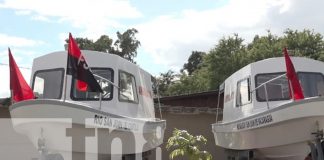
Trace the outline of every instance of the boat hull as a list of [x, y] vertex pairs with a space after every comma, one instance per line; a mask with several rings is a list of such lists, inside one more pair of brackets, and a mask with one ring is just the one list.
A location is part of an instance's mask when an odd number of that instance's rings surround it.
[[324, 98], [312, 98], [286, 104], [266, 111], [244, 119], [228, 123], [217, 124], [213, 124], [213, 131], [216, 145], [220, 146], [227, 149], [236, 150], [251, 150], [255, 151], [259, 158], [284, 160], [289, 159], [304, 160], [306, 156], [311, 152], [307, 142], [314, 142], [316, 136], [311, 133], [324, 129]]
[[162, 144], [166, 124], [164, 120], [143, 119], [133, 118], [120, 116], [99, 111], [83, 105], [53, 100], [32, 100], [15, 104], [10, 107], [10, 112], [14, 129], [19, 133], [27, 135], [36, 148], [41, 148], [39, 140], [44, 140], [45, 142], [43, 147], [53, 153], [59, 153], [64, 156], [64, 159], [71, 159], [72, 153], [85, 153], [86, 157], [97, 157], [97, 155], [114, 155], [137, 154], [152, 150]]

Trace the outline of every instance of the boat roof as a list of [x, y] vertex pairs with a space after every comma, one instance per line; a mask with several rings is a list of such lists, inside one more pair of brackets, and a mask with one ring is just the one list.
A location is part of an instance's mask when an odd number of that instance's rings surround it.
[[[115, 70], [121, 70], [129, 72], [135, 74], [135, 76], [139, 69], [140, 70], [146, 74], [150, 74], [149, 73], [142, 69], [137, 65], [117, 55], [113, 54], [95, 51], [85, 50], [81, 50], [81, 51], [84, 56], [89, 67], [100, 68], [111, 68]], [[33, 62], [33, 66], [32, 71], [34, 72], [38, 70], [48, 69], [61, 68], [66, 68], [67, 58], [67, 51], [57, 51], [35, 58]]]
[[[273, 57], [275, 58], [270, 58], [254, 62], [247, 65], [234, 73], [225, 80], [225, 82], [234, 77], [241, 78], [243, 78], [247, 76], [254, 76], [258, 74], [267, 73], [287, 72], [286, 71], [285, 61], [284, 57]], [[300, 71], [313, 72], [323, 72], [318, 68], [322, 68], [324, 64], [323, 62], [304, 57], [290, 57], [294, 65], [296, 72]], [[222, 86], [222, 88], [224, 84], [221, 84], [220, 87]]]

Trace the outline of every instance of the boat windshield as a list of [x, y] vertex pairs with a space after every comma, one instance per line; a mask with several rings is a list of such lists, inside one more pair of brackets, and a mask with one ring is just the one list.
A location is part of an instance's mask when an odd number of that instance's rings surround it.
[[[92, 71], [94, 75], [99, 75], [94, 77], [100, 85], [103, 91], [102, 95], [102, 100], [111, 100], [113, 95], [113, 85], [110, 83], [113, 82], [113, 70], [109, 68], [91, 68]], [[77, 80], [75, 78], [72, 83], [71, 95], [71, 99], [76, 100], [82, 101], [87, 100], [99, 100], [100, 95], [101, 94], [96, 92], [92, 92], [86, 91], [87, 92], [81, 91], [80, 91], [76, 88], [77, 82], [76, 84]], [[109, 80], [110, 82], [106, 81]], [[106, 80], [103, 79], [108, 79]]]
[[61, 97], [63, 85], [63, 81], [64, 69], [62, 68], [58, 69], [42, 70], [40, 70], [35, 72], [33, 79], [33, 86], [32, 84], [33, 91], [35, 95], [38, 99], [60, 99]]
[[298, 75], [299, 80], [300, 80], [303, 91], [305, 97], [309, 97], [322, 96], [324, 95], [324, 78], [322, 74], [320, 73], [303, 72], [299, 72]]
[[[284, 76], [269, 82], [262, 87], [258, 88], [256, 92], [256, 97], [258, 101], [266, 101], [266, 96], [268, 96], [268, 100], [271, 101], [286, 100], [290, 99], [289, 87], [288, 82], [286, 76]], [[300, 81], [305, 98], [309, 97], [320, 96], [324, 95], [324, 79], [323, 74], [319, 73], [305, 72], [298, 72], [298, 77]], [[285, 73], [283, 71], [279, 73], [259, 74], [255, 77], [256, 85], [257, 86], [259, 86], [264, 83]]]

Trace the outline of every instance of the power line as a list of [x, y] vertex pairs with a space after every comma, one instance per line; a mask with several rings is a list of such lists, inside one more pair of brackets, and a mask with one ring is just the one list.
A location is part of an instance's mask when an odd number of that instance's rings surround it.
[[[0, 64], [0, 65], [5, 66], [9, 66], [9, 64], [1, 63]], [[32, 68], [26, 67], [20, 67], [19, 68], [26, 69], [30, 69]]]

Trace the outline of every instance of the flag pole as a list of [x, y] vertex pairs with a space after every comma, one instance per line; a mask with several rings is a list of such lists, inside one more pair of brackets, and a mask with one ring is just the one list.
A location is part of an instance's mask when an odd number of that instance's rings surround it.
[[67, 82], [67, 74], [66, 69], [68, 68], [65, 68], [64, 82], [63, 96], [63, 102], [67, 101], [66, 100], [66, 96]]
[[291, 95], [291, 99], [292, 97], [293, 101], [295, 101], [294, 92], [293, 88], [292, 87], [291, 81], [289, 80], [290, 89]]
[[[99, 102], [100, 100], [99, 110], [101, 110], [102, 104], [102, 93], [100, 91], [99, 96]], [[99, 83], [101, 88], [102, 84], [102, 79], [101, 78]]]
[[67, 101], [66, 100], [66, 96], [67, 82], [67, 72], [68, 66], [67, 68], [68, 64], [68, 53], [66, 57], [67, 57], [66, 63], [67, 62], [65, 66], [64, 76], [63, 91], [63, 95], [62, 93], [63, 97], [63, 102]]
[[14, 104], [13, 95], [13, 90], [11, 88], [10, 92], [11, 96], [11, 100], [9, 101], [11, 101], [11, 105]]

